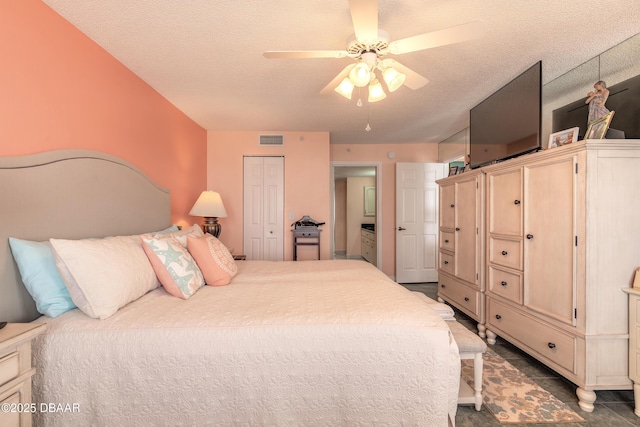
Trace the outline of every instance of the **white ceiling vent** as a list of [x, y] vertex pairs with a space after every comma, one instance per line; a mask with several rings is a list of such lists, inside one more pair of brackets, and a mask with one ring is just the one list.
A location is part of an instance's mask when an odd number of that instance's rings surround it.
[[283, 146], [284, 144], [284, 135], [260, 135], [259, 138], [259, 145], [264, 146]]

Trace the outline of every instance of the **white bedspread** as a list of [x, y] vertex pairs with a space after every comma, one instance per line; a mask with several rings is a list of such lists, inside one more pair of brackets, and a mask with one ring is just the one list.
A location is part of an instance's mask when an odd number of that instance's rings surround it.
[[91, 319], [76, 309], [55, 319], [39, 318], [48, 323], [47, 333], [34, 342], [34, 359], [38, 370], [34, 380], [34, 403], [77, 404], [80, 412], [35, 413], [37, 426], [326, 426], [389, 425], [444, 426], [455, 419], [460, 369], [458, 350], [443, 319], [410, 292], [367, 263], [358, 261], [316, 261], [294, 262], [239, 261], [240, 272], [228, 287], [204, 287], [187, 301], [170, 296], [160, 287], [103, 320]]

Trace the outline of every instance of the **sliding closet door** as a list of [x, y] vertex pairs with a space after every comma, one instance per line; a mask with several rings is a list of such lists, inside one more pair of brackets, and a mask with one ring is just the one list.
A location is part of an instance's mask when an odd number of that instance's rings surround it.
[[245, 254], [249, 260], [284, 260], [284, 157], [252, 157], [246, 156], [244, 160], [244, 210], [243, 245]]

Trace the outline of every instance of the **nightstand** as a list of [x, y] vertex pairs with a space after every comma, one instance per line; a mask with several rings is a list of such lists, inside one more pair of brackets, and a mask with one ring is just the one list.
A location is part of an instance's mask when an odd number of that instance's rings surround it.
[[8, 323], [0, 332], [0, 426], [31, 426], [32, 414], [36, 408], [32, 408], [29, 404], [33, 403], [31, 395], [31, 378], [35, 372], [35, 368], [31, 364], [31, 341], [46, 329], [46, 325], [42, 323]]

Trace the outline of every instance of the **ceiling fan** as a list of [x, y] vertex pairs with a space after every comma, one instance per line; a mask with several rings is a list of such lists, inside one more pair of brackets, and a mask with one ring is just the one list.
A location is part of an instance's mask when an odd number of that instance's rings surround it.
[[326, 93], [333, 90], [350, 100], [355, 87], [369, 86], [368, 102], [376, 102], [387, 97], [378, 77], [378, 73], [391, 93], [403, 85], [415, 90], [429, 83], [426, 78], [386, 55], [398, 55], [464, 41], [481, 36], [484, 31], [484, 23], [476, 21], [399, 40], [392, 41], [388, 33], [378, 28], [378, 0], [348, 0], [355, 34], [349, 40], [346, 50], [280, 51], [268, 51], [263, 54], [266, 58], [351, 58], [357, 61], [345, 67], [320, 93]]

